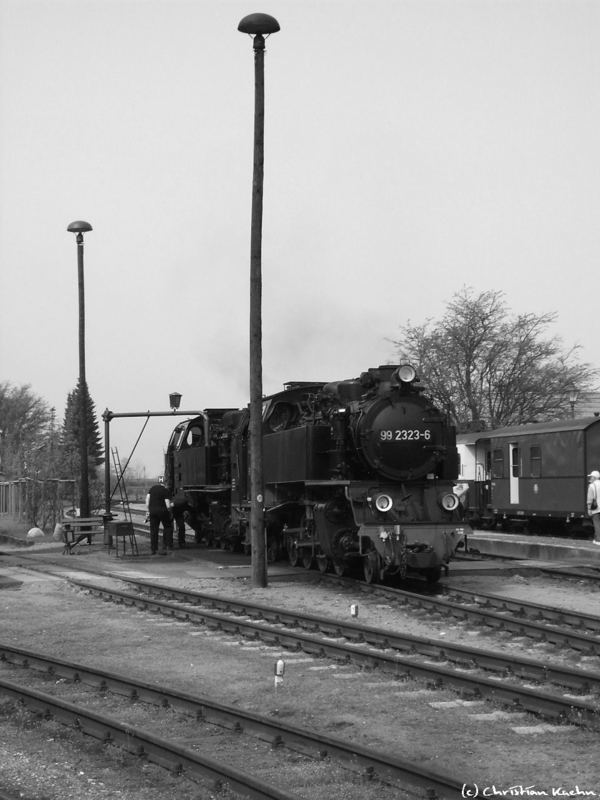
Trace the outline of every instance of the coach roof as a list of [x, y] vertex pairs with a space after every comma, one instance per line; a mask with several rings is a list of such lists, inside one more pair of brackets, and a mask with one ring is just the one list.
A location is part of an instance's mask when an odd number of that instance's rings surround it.
[[600, 423], [600, 416], [593, 416], [576, 419], [564, 419], [556, 421], [525, 424], [475, 432], [469, 432], [457, 435], [457, 443], [466, 445], [473, 444], [479, 441], [495, 438], [509, 438], [526, 435], [585, 430]]

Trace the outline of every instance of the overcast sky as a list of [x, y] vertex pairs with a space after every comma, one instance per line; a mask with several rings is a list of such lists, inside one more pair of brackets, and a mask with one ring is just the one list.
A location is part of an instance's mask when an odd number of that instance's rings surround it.
[[[63, 416], [67, 396], [78, 378], [77, 256], [74, 236], [65, 231], [72, 220], [88, 220], [94, 228], [85, 238], [86, 342], [87, 380], [100, 420], [105, 407], [117, 412], [168, 410], [168, 392], [180, 391], [184, 410], [248, 403], [249, 265], [254, 93], [252, 41], [236, 30], [241, 17], [259, 10], [276, 16], [282, 30], [267, 40], [263, 252], [263, 387], [268, 394], [290, 380], [329, 380], [354, 377], [366, 368], [394, 360], [393, 340], [402, 325], [440, 317], [453, 293], [464, 285], [504, 291], [512, 312], [558, 312], [555, 332], [568, 345], [583, 344], [582, 358], [600, 368], [600, 172], [600, 4], [595, 0], [271, 0], [267, 5], [215, 0], [0, 0], [0, 380], [29, 385]], [[159, 418], [150, 421], [133, 459], [154, 475], [162, 471], [164, 446], [176, 420]], [[110, 439], [124, 462], [144, 421], [113, 421]]]

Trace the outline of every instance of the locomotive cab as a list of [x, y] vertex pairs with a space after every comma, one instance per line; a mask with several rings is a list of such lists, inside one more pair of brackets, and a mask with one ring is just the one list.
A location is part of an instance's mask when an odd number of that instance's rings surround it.
[[222, 419], [232, 409], [206, 409], [202, 414], [178, 424], [170, 437], [165, 458], [165, 483], [172, 496], [184, 494], [187, 504], [189, 525], [194, 529], [196, 541], [217, 539], [221, 537], [228, 520], [228, 511], [223, 511], [229, 506], [231, 486], [229, 451], [229, 435]]

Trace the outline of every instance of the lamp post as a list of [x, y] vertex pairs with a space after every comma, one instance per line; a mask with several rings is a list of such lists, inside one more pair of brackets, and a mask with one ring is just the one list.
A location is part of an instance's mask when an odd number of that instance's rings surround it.
[[91, 231], [93, 227], [86, 221], [75, 221], [68, 226], [67, 231], [76, 234], [78, 273], [79, 319], [79, 402], [80, 434], [79, 438], [80, 452], [80, 517], [89, 517], [90, 513], [88, 460], [87, 401], [87, 389], [85, 359], [85, 313], [83, 243], [83, 233]]
[[569, 394], [569, 401], [571, 408], [571, 414], [572, 418], [575, 418], [575, 405], [577, 401], [578, 397], [578, 392], [576, 389], [572, 389]]
[[177, 411], [180, 406], [182, 396], [180, 393], [174, 392], [175, 393], [170, 393], [169, 398], [169, 405], [173, 412]]
[[261, 270], [264, 154], [264, 61], [265, 37], [280, 30], [279, 22], [268, 14], [256, 13], [243, 18], [238, 25], [238, 30], [253, 37], [253, 46], [255, 61], [254, 151], [251, 226], [250, 287], [250, 334], [249, 338], [250, 400], [249, 439], [250, 473], [250, 530], [252, 553], [252, 577], [254, 586], [263, 587], [267, 585], [266, 547], [265, 542], [262, 449], [262, 327], [261, 312], [262, 278]]

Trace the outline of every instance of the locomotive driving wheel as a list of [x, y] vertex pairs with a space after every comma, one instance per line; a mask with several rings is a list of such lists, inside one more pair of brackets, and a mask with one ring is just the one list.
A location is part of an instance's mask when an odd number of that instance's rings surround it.
[[287, 547], [288, 559], [290, 566], [294, 567], [298, 566], [299, 558], [299, 553], [297, 545], [295, 542], [289, 542]]
[[316, 557], [318, 567], [320, 572], [324, 574], [324, 573], [328, 572], [330, 564], [328, 557], [324, 553], [319, 553]]
[[283, 555], [282, 548], [282, 525], [277, 522], [269, 522], [266, 527], [266, 557], [268, 563], [273, 563], [279, 560]]
[[356, 541], [356, 533], [353, 527], [344, 527], [337, 530], [332, 539], [331, 547], [332, 551], [332, 564], [334, 573], [339, 577], [346, 575], [352, 558], [355, 553]]
[[363, 560], [363, 571], [365, 582], [369, 584], [378, 582], [380, 574], [379, 556], [375, 550], [370, 550], [365, 556]]
[[305, 569], [311, 569], [314, 563], [314, 545], [312, 544], [314, 532], [314, 521], [308, 519], [306, 514], [303, 514], [301, 521], [301, 527], [305, 533], [303, 537], [304, 542], [309, 541], [309, 544], [301, 548], [301, 558], [302, 564]]
[[346, 566], [343, 562], [339, 561], [333, 561], [333, 571], [336, 576], [341, 577], [346, 574]]
[[280, 551], [279, 542], [274, 538], [269, 538], [267, 542], [266, 551], [266, 557], [268, 563], [273, 563], [279, 560], [280, 556]]

